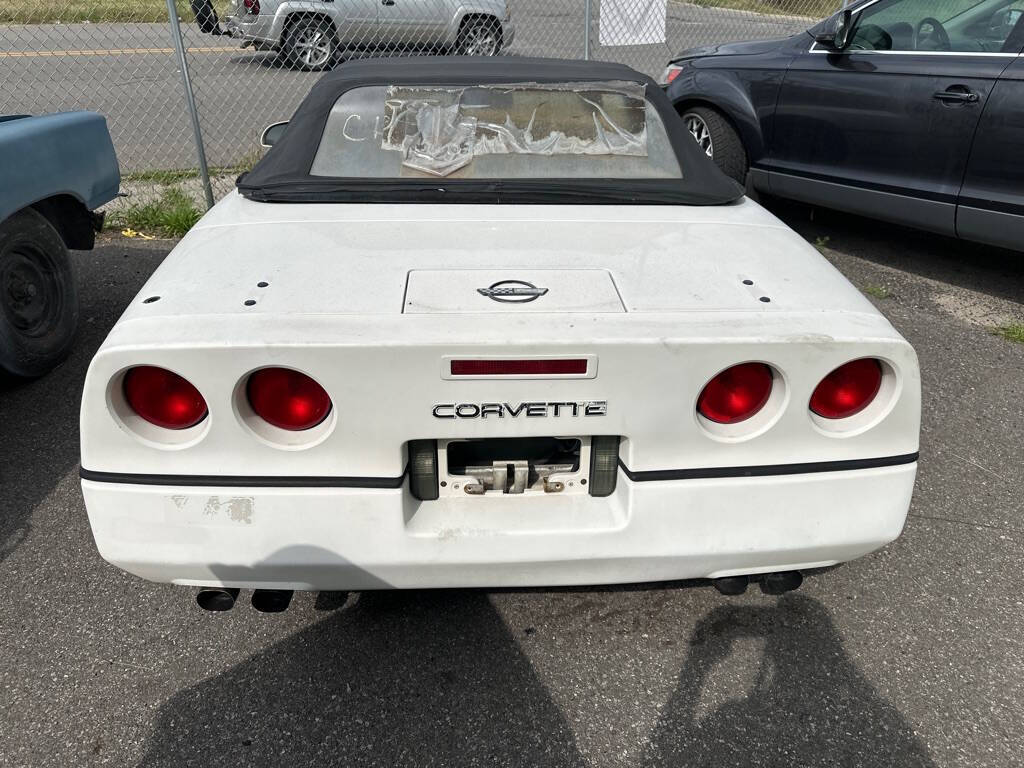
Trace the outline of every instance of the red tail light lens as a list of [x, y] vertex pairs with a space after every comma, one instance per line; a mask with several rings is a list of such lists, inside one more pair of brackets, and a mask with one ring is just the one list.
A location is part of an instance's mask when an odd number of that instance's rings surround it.
[[730, 368], [715, 376], [704, 388], [700, 395], [697, 406], [699, 413], [711, 421], [722, 424], [734, 424], [750, 418], [760, 411], [768, 400], [772, 390], [773, 376], [771, 368], [763, 363], [744, 363]]
[[208, 411], [206, 402], [195, 386], [179, 375], [162, 368], [150, 366], [141, 366], [130, 369], [124, 376], [123, 391], [128, 404], [135, 413], [148, 422], [167, 429], [185, 429], [196, 425], [206, 417]]
[[878, 360], [866, 358], [850, 362], [834, 370], [821, 381], [813, 393], [810, 403], [811, 410], [819, 416], [829, 419], [842, 419], [857, 414], [869, 405], [879, 392], [882, 380], [882, 368]]
[[260, 5], [259, 0], [244, 0], [244, 7], [249, 14], [254, 15], [259, 15], [260, 11]]
[[285, 430], [298, 431], [309, 429], [321, 423], [327, 416], [332, 406], [330, 398], [324, 389], [311, 377], [294, 370], [282, 368], [266, 368], [251, 374], [247, 384], [247, 394], [249, 402], [255, 413], [272, 425]]

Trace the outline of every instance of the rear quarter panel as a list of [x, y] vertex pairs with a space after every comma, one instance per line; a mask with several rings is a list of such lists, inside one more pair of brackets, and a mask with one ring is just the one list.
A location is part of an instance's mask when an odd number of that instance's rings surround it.
[[686, 60], [682, 71], [669, 87], [668, 96], [680, 111], [691, 105], [710, 105], [720, 110], [730, 119], [742, 138], [751, 166], [757, 166], [767, 161], [774, 127], [774, 114], [779, 92], [787, 69], [800, 45], [810, 46], [809, 38], [801, 35], [781, 43], [770, 51], [746, 55], [714, 55]]

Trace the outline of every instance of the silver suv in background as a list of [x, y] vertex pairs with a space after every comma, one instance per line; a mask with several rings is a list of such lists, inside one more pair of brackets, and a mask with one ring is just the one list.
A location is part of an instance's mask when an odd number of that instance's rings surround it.
[[211, 0], [190, 0], [201, 31], [211, 34], [228, 34], [259, 50], [279, 51], [290, 66], [304, 70], [317, 71], [330, 68], [344, 51], [394, 52], [412, 50], [436, 50], [466, 55], [494, 56], [513, 41], [514, 29], [506, 0], [232, 0], [231, 13], [225, 19], [225, 30], [221, 27]]

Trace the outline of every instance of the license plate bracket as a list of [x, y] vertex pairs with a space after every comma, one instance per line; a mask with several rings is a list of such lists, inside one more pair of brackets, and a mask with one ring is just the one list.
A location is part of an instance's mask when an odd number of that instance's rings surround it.
[[442, 496], [519, 496], [537, 494], [585, 493], [589, 463], [589, 438], [494, 438], [489, 439], [441, 441], [438, 446], [439, 474]]

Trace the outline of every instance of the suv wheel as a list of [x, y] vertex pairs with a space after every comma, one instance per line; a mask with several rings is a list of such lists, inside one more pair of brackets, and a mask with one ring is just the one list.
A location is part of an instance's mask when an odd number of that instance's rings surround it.
[[25, 378], [41, 376], [62, 361], [69, 353], [74, 339], [78, 317], [78, 304], [75, 280], [67, 248], [60, 235], [47, 219], [33, 209], [23, 209], [0, 223], [0, 373]]
[[748, 167], [747, 155], [739, 135], [723, 114], [713, 109], [706, 107], [691, 107], [682, 113], [682, 119], [687, 130], [698, 144], [715, 162], [724, 173], [741, 184], [745, 184]]
[[339, 43], [333, 24], [323, 18], [305, 18], [297, 21], [289, 27], [285, 35], [283, 53], [289, 65], [295, 68], [307, 71], [321, 71], [332, 66], [338, 53]]
[[500, 24], [495, 18], [478, 18], [465, 23], [460, 33], [457, 46], [459, 55], [476, 56], [495, 56], [499, 54], [502, 45]]

